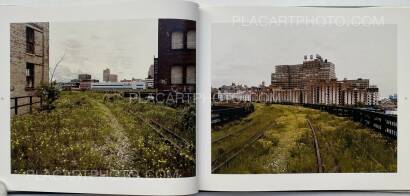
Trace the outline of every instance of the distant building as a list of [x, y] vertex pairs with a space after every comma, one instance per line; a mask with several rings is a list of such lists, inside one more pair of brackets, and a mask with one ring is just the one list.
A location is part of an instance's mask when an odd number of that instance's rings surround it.
[[93, 79], [88, 79], [86, 80], [81, 80], [79, 84], [79, 90], [89, 90], [91, 89], [91, 85], [94, 83], [99, 83], [99, 80]]
[[80, 74], [79, 73], [78, 78], [80, 81], [83, 80], [87, 80], [91, 79], [91, 75], [89, 74]]
[[103, 72], [103, 82], [118, 82], [118, 75], [114, 74], [112, 74], [110, 73], [110, 69], [106, 68], [108, 69], [104, 69]]
[[[12, 99], [11, 106], [14, 107], [18, 98], [17, 105], [22, 105], [29, 104], [30, 100], [29, 96], [35, 96], [36, 89], [42, 86], [47, 86], [49, 82], [49, 23], [11, 23], [10, 26], [10, 97], [16, 99]], [[18, 107], [17, 114], [29, 112], [30, 105]], [[33, 97], [31, 102], [37, 102], [36, 107], [40, 105], [38, 102], [40, 98]]]
[[299, 102], [304, 103], [320, 104], [333, 105], [377, 105], [378, 99], [378, 88], [375, 86], [369, 86], [369, 80], [360, 78], [356, 80], [345, 80], [339, 81], [335, 80], [327, 81], [316, 81], [311, 83], [304, 89], [303, 94], [303, 100], [299, 100]]
[[155, 67], [154, 69], [155, 65], [156, 64], [151, 64], [153, 65], [150, 65], [147, 78], [154, 79], [155, 73]]
[[154, 79], [152, 78], [146, 78], [145, 81], [147, 90], [148, 89], [153, 89], [154, 87]]
[[397, 103], [395, 103], [390, 99], [386, 98], [381, 100], [380, 99], [379, 104], [380, 108], [382, 108], [386, 114], [390, 114], [397, 115]]
[[317, 54], [315, 58], [311, 54], [309, 60], [305, 54], [304, 60], [302, 64], [290, 65], [277, 65], [275, 68], [275, 73], [272, 73], [271, 78], [271, 85], [274, 87], [278, 87], [284, 89], [292, 89], [297, 88], [302, 89], [309, 83], [316, 80], [329, 81], [333, 79], [336, 79], [335, 68], [334, 64], [330, 62], [326, 59], [323, 60], [321, 56]]
[[122, 81], [121, 79], [120, 82], [132, 82], [139, 81], [137, 82], [142, 81], [144, 81], [142, 79], [138, 79], [134, 78], [130, 79], [125, 79], [125, 77]]
[[118, 75], [114, 74], [110, 74], [109, 77], [109, 82], [118, 82]]
[[159, 90], [170, 90], [180, 92], [192, 93], [196, 91], [196, 22], [191, 20], [169, 19], [159, 19], [158, 26], [158, 60], [156, 68], [154, 68], [154, 86]]
[[397, 94], [393, 94], [395, 95], [390, 95], [389, 98], [389, 100], [393, 103], [397, 104], [398, 99]]
[[108, 82], [96, 83], [92, 83], [90, 87], [91, 90], [102, 91], [111, 91], [130, 90], [142, 90], [146, 88], [145, 83], [144, 81], [133, 81], [131, 82]]
[[106, 68], [108, 69], [104, 69], [103, 72], [103, 82], [109, 82], [110, 80], [110, 69]]
[[59, 82], [58, 84], [57, 82], [57, 86], [60, 90], [69, 91], [70, 91], [74, 89], [79, 89], [79, 84], [81, 83], [77, 82], [79, 83], [69, 82]]
[[306, 55], [303, 64], [293, 65], [280, 65], [276, 66], [275, 71], [272, 75], [272, 85], [265, 88], [263, 84], [258, 87], [253, 87], [249, 88], [233, 84], [230, 86], [223, 86], [218, 89], [218, 94], [217, 99], [221, 101], [246, 101], [269, 102], [280, 102], [306, 104], [340, 105], [369, 106], [373, 106], [378, 104], [379, 96], [379, 89], [374, 85], [370, 85], [369, 79], [365, 79], [359, 78], [355, 80], [350, 80], [346, 79], [339, 81], [336, 78], [334, 64], [324, 60], [318, 54], [314, 60], [312, 54], [309, 61]]
[[78, 77], [78, 79], [73, 79], [69, 82], [65, 83], [59, 83], [60, 88], [63, 90], [90, 90], [92, 82], [93, 83], [97, 83], [100, 81], [96, 79], [92, 79], [92, 76], [89, 74], [79, 74]]

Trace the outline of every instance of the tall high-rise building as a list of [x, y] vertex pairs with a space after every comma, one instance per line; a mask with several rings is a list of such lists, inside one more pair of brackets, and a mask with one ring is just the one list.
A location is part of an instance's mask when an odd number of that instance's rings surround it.
[[103, 81], [105, 82], [109, 82], [110, 80], [110, 69], [106, 68], [108, 69], [104, 69], [103, 72]]

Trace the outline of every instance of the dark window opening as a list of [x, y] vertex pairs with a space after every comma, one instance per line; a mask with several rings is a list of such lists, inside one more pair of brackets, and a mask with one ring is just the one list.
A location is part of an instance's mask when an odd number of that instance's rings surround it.
[[27, 27], [26, 28], [26, 52], [29, 53], [34, 54], [35, 52], [35, 33], [33, 28]]
[[30, 63], [27, 63], [26, 66], [26, 89], [33, 89], [34, 87], [34, 64]]

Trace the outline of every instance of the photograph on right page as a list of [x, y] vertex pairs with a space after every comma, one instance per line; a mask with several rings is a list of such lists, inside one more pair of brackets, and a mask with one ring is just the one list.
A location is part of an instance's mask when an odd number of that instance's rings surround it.
[[262, 25], [257, 23], [238, 22], [212, 24], [212, 120], [212, 174], [276, 174], [299, 173], [397, 173], [397, 26], [392, 24], [350, 25], [329, 24], [325, 25], [309, 24], [295, 25]]

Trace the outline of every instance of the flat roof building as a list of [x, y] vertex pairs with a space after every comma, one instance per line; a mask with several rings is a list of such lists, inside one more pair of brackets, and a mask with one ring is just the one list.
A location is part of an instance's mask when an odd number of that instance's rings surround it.
[[78, 78], [80, 81], [83, 80], [90, 80], [91, 79], [91, 75], [89, 74], [80, 74], [79, 73]]
[[335, 65], [326, 59], [323, 60], [320, 55], [316, 55], [315, 59], [311, 54], [309, 60], [305, 54], [304, 60], [302, 64], [290, 65], [279, 65], [275, 66], [275, 73], [272, 73], [271, 78], [271, 85], [274, 87], [284, 89], [293, 89], [295, 88], [302, 89], [311, 82], [319, 80], [329, 81], [336, 78], [335, 69]]

